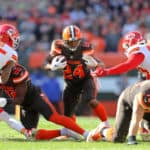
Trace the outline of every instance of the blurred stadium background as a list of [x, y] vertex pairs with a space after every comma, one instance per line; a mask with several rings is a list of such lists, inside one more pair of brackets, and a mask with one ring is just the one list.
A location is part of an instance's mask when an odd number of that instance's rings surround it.
[[[88, 41], [92, 43], [95, 50], [95, 57], [102, 59], [108, 68], [123, 61], [126, 59], [123, 53], [123, 50], [121, 46], [122, 39], [121, 38], [124, 34], [130, 31], [137, 30], [141, 32], [145, 38], [149, 40], [150, 34], [150, 0], [2, 0], [0, 2], [0, 24], [5, 23], [10, 23], [16, 25], [21, 33], [22, 39], [18, 52], [19, 54], [19, 62], [30, 70], [31, 80], [37, 85], [41, 86], [44, 91], [57, 107], [60, 113], [63, 113], [61, 97], [64, 86], [61, 72], [44, 72], [42, 69], [43, 62], [49, 51], [52, 40], [57, 38], [61, 38], [61, 32], [63, 27], [67, 25], [74, 24], [78, 25], [83, 33], [83, 35]], [[98, 79], [99, 90], [98, 99], [103, 102], [109, 115], [114, 117], [116, 108], [117, 98], [121, 91], [130, 84], [134, 83], [137, 79], [137, 72], [134, 70], [126, 74], [119, 76], [114, 76]], [[81, 103], [77, 112], [78, 115], [91, 115], [91, 113], [87, 107], [82, 107]], [[11, 112], [14, 113], [14, 108], [7, 106], [6, 109]]]

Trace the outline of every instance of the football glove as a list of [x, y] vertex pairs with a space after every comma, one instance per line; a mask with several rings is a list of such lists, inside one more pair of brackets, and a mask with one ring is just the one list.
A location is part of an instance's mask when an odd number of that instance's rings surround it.
[[55, 56], [52, 61], [51, 63], [51, 67], [50, 67], [52, 71], [54, 71], [60, 69], [64, 69], [66, 67], [67, 63], [66, 58], [65, 60], [65, 56], [59, 55], [57, 56]]
[[92, 76], [96, 76], [99, 77], [103, 76], [107, 76], [108, 74], [107, 70], [101, 67], [97, 67], [99, 68], [96, 68], [96, 70], [92, 72]]
[[98, 64], [98, 63], [93, 57], [88, 55], [84, 55], [82, 58], [85, 62], [85, 64], [89, 67], [93, 68], [97, 66]]

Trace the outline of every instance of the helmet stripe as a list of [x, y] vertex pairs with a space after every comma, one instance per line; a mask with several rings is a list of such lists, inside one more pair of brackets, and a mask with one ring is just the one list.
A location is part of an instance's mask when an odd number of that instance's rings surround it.
[[70, 35], [72, 40], [75, 39], [75, 29], [73, 25], [71, 25], [70, 28], [70, 34], [72, 35]]

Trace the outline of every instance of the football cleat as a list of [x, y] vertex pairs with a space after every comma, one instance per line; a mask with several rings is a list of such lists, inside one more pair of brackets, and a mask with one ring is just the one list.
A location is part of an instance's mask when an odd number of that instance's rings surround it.
[[95, 141], [99, 141], [103, 139], [103, 134], [102, 136], [101, 132], [104, 128], [108, 128], [111, 126], [107, 125], [105, 124], [107, 123], [102, 122], [102, 123], [98, 125], [95, 129], [91, 130], [88, 135], [86, 141], [88, 142]]

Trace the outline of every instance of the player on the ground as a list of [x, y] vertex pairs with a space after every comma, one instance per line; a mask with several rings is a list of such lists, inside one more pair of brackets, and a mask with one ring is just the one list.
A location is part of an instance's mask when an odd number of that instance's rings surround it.
[[[58, 114], [50, 101], [42, 92], [40, 88], [32, 84], [30, 79], [29, 78], [29, 74], [27, 70], [22, 66], [18, 64], [16, 64], [12, 69], [10, 76], [8, 80], [5, 84], [0, 84], [0, 90], [2, 90], [12, 99], [13, 103], [21, 106], [21, 121], [22, 123], [25, 127], [27, 129], [37, 128], [39, 118], [39, 114], [42, 114], [46, 120], [61, 125], [82, 135], [83, 135], [86, 139], [89, 133], [76, 124], [71, 118]], [[38, 136], [42, 136], [46, 134], [48, 134], [41, 130], [38, 132]], [[67, 134], [70, 132], [66, 130]], [[61, 134], [57, 132], [58, 136]], [[49, 134], [48, 137], [49, 139]]]
[[[93, 133], [91, 132], [93, 135], [99, 133], [100, 133], [101, 137], [105, 139], [106, 141], [119, 142], [125, 142], [128, 134], [128, 144], [137, 144], [136, 137], [139, 128], [139, 124], [142, 119], [143, 118], [148, 121], [149, 124], [150, 119], [146, 119], [149, 118], [150, 118], [150, 108], [150, 100], [149, 102], [150, 96], [150, 80], [146, 80], [134, 84], [128, 87], [123, 91], [119, 97], [118, 102], [116, 115], [115, 122], [115, 127], [109, 128], [107, 128], [102, 124], [94, 130], [93, 129]], [[141, 123], [141, 127], [146, 130], [146, 134], [150, 134], [150, 129], [148, 124], [144, 121], [142, 125]], [[91, 140], [89, 135], [89, 139], [86, 140], [90, 141]]]
[[144, 74], [145, 74], [146, 79], [150, 79], [150, 58], [150, 47], [147, 45], [145, 40], [139, 32], [138, 32], [135, 31], [127, 33], [124, 37], [122, 46], [125, 50], [125, 53], [128, 59], [126, 61], [111, 68], [107, 68], [105, 69], [101, 67], [98, 67], [93, 73], [94, 76], [104, 76], [120, 74], [124, 73], [137, 68], [140, 71]]
[[103, 65], [103, 63], [99, 61], [98, 61], [92, 56], [94, 52], [92, 48], [91, 44], [84, 40], [83, 39], [80, 29], [76, 26], [74, 25], [70, 25], [66, 27], [65, 27], [62, 32], [62, 39], [58, 39], [54, 40], [51, 46], [50, 54], [49, 55], [47, 60], [48, 62], [46, 66], [45, 67], [46, 69], [57, 70], [63, 70], [65, 80], [67, 85], [63, 93], [64, 109], [64, 113], [66, 116], [73, 117], [74, 113], [75, 113], [75, 109], [80, 100], [85, 101], [90, 105], [92, 109], [99, 119], [103, 122], [105, 122], [106, 126], [108, 126], [107, 115], [104, 106], [96, 99], [97, 93], [97, 88], [95, 83], [95, 79], [92, 77], [90, 73], [91, 69]]

